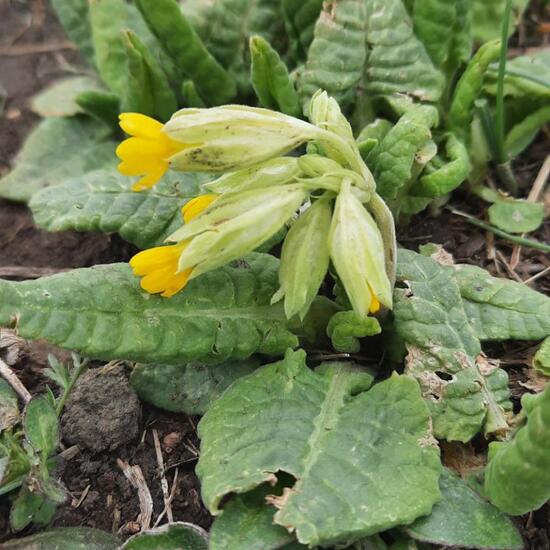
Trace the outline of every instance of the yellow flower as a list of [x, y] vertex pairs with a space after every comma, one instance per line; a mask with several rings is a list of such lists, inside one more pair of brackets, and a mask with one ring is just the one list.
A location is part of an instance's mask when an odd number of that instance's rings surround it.
[[189, 241], [184, 241], [176, 245], [166, 246], [161, 246], [141, 251], [130, 260], [130, 265], [133, 271], [136, 276], [142, 276], [140, 284], [143, 289], [150, 293], [160, 293], [164, 297], [171, 297], [182, 289], [187, 283], [192, 272], [192, 268], [183, 271], [178, 274], [178, 264], [180, 256], [187, 245]]
[[192, 219], [196, 217], [206, 209], [219, 195], [217, 194], [204, 194], [192, 199], [185, 204], [182, 208], [181, 212], [185, 223], [189, 223]]
[[121, 173], [128, 176], [143, 176], [132, 188], [135, 192], [151, 187], [162, 177], [169, 167], [169, 158], [187, 147], [186, 144], [173, 140], [163, 132], [163, 124], [145, 115], [137, 113], [124, 113], [119, 116], [121, 128], [132, 137], [123, 141], [116, 149], [116, 154], [122, 161], [117, 168]]
[[[178, 273], [178, 265], [181, 254], [190, 242], [189, 238], [175, 245], [156, 247], [139, 252], [129, 262], [135, 276], [142, 276], [141, 287], [149, 293], [160, 293], [164, 297], [171, 297], [185, 287], [191, 275], [193, 268], [188, 268]], [[197, 216], [213, 202], [219, 196], [216, 194], [205, 194], [190, 200], [182, 209], [183, 220], [187, 223]]]

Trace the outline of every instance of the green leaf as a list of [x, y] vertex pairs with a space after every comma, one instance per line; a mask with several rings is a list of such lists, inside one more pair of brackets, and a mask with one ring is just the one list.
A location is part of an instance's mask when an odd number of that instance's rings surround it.
[[75, 102], [80, 106], [83, 111], [96, 119], [104, 123], [110, 128], [117, 132], [118, 128], [118, 118], [120, 107], [120, 102], [118, 96], [108, 92], [92, 91], [88, 91], [80, 94], [75, 98]]
[[70, 116], [84, 112], [75, 99], [82, 93], [90, 90], [95, 91], [101, 90], [101, 87], [97, 79], [87, 76], [73, 76], [56, 81], [34, 96], [31, 103], [31, 109], [42, 117], [59, 116]]
[[372, 122], [363, 127], [356, 140], [361, 155], [364, 161], [366, 160], [370, 152], [375, 148], [391, 129], [393, 125], [389, 120], [378, 118]]
[[545, 338], [533, 358], [533, 367], [540, 372], [546, 376], [550, 378], [550, 336]]
[[315, 24], [318, 18], [322, 8], [323, 0], [282, 0], [282, 7], [288, 34], [290, 38], [289, 43], [291, 54], [295, 59], [305, 60], [308, 49], [313, 39]]
[[450, 78], [461, 63], [468, 61], [471, 50], [470, 5], [469, 0], [415, 0], [413, 11], [414, 32], [422, 42], [436, 67], [441, 70]]
[[193, 25], [208, 49], [223, 67], [236, 79], [239, 93], [245, 96], [252, 93], [250, 78], [250, 71], [248, 46], [251, 36], [260, 35], [279, 51], [287, 47], [287, 43], [282, 14], [281, 0], [257, 0], [253, 2], [249, 0], [217, 0], [213, 2], [201, 2], [199, 8], [194, 10], [184, 2], [183, 7], [184, 14], [191, 13]]
[[435, 436], [451, 440], [468, 441], [482, 428], [488, 433], [505, 431], [508, 427], [505, 412], [511, 409], [506, 373], [480, 358], [481, 346], [467, 320], [458, 286], [451, 273], [432, 259], [401, 248], [398, 252], [397, 280], [406, 288], [397, 288], [394, 297], [395, 328], [407, 346], [406, 371], [419, 381], [424, 396], [432, 412]]
[[465, 265], [458, 265], [453, 268], [453, 274], [461, 292], [468, 321], [479, 340], [506, 340], [510, 339], [529, 340], [540, 340], [550, 334], [550, 298], [534, 290], [523, 284], [506, 279], [493, 277], [484, 270], [475, 266]]
[[437, 101], [443, 92], [444, 84], [444, 77], [434, 66], [423, 45], [413, 32], [413, 24], [401, 0], [366, 0], [367, 8], [367, 43], [369, 48], [365, 76], [365, 88], [367, 93], [378, 95], [390, 95], [396, 93], [405, 93], [424, 101]]
[[128, 78], [125, 95], [123, 101], [123, 111], [144, 113], [161, 121], [167, 121], [177, 109], [177, 100], [172, 90], [165, 74], [149, 49], [139, 38], [136, 34], [129, 30], [123, 32], [123, 42], [126, 54]]
[[273, 523], [273, 517], [276, 511], [272, 506], [266, 503], [266, 498], [276, 490], [268, 484], [264, 484], [243, 495], [238, 495], [231, 499], [224, 507], [223, 514], [215, 519], [210, 531], [209, 550], [276, 550], [280, 549], [289, 550], [297, 550], [305, 547], [296, 542], [295, 537], [282, 527]]
[[485, 471], [484, 490], [489, 499], [501, 510], [511, 515], [521, 515], [541, 507], [550, 497], [550, 383], [543, 392], [535, 396], [526, 394], [522, 399], [522, 405], [527, 414], [527, 424], [518, 430], [511, 441], [490, 443], [488, 464]]
[[59, 443], [59, 426], [56, 412], [48, 396], [43, 395], [31, 399], [26, 407], [23, 420], [23, 425], [26, 437], [36, 451], [40, 451], [47, 457], [55, 451]]
[[15, 531], [20, 531], [26, 527], [32, 522], [39, 524], [46, 524], [50, 522], [55, 512], [55, 504], [50, 501], [40, 494], [32, 492], [26, 487], [23, 487], [14, 502], [10, 511], [10, 526]]
[[51, 0], [51, 3], [59, 19], [71, 41], [75, 44], [91, 66], [95, 65], [94, 47], [92, 41], [88, 2], [88, 0]]
[[[18, 397], [11, 387], [4, 379], [0, 378], [0, 434], [5, 430], [10, 428], [19, 422], [19, 416]], [[0, 474], [0, 483], [3, 476]]]
[[420, 179], [410, 188], [410, 194], [421, 197], [434, 198], [442, 196], [449, 193], [467, 179], [471, 167], [468, 152], [464, 144], [452, 134], [446, 135], [446, 152], [448, 160], [440, 167], [429, 161]]
[[[499, 23], [503, 18], [506, 0], [472, 0], [472, 7], [473, 15], [472, 19], [473, 27], [473, 32], [475, 39], [478, 43], [483, 43], [500, 37], [501, 31], [501, 26]], [[524, 10], [528, 4], [530, 0], [513, 0], [512, 7], [512, 14], [509, 34], [512, 34], [516, 25], [519, 21]]]
[[356, 88], [361, 79], [366, 58], [365, 28], [367, 16], [367, 8], [365, 0], [341, 0], [337, 2], [326, 2], [315, 26], [314, 37], [309, 49], [306, 64], [299, 74], [298, 85], [299, 93], [306, 110], [310, 99], [318, 89], [324, 90], [341, 104], [344, 108], [355, 101]]
[[192, 79], [199, 94], [208, 105], [216, 105], [226, 103], [236, 95], [236, 88], [234, 80], [230, 75], [214, 58], [209, 52], [193, 28], [182, 13], [176, 0], [136, 0], [137, 5], [149, 27], [161, 43], [167, 54], [172, 58], [179, 70], [183, 72]]
[[287, 67], [278, 54], [265, 39], [259, 36], [253, 36], [250, 40], [251, 64], [251, 75], [252, 85], [260, 102], [264, 107], [280, 111], [289, 115], [299, 117], [301, 113], [301, 107], [299, 102], [298, 95], [290, 78]]
[[439, 498], [438, 479], [440, 471], [439, 451], [430, 438], [428, 412], [415, 381], [408, 377], [395, 375], [366, 392], [372, 381], [371, 375], [351, 365], [326, 363], [313, 372], [305, 365], [305, 351], [288, 351], [284, 360], [264, 367], [252, 374], [235, 382], [211, 407], [199, 424], [198, 432], [201, 439], [201, 454], [196, 471], [201, 480], [203, 501], [213, 514], [218, 515], [220, 501], [226, 494], [246, 492], [267, 481], [274, 481], [276, 472], [284, 471], [296, 478], [296, 483], [281, 496], [269, 499], [279, 509], [273, 518], [275, 523], [295, 532], [299, 542], [312, 546], [351, 542], [399, 524], [408, 523], [427, 513]]
[[488, 211], [490, 222], [497, 227], [505, 231], [512, 233], [524, 233], [533, 231], [539, 228], [543, 221], [544, 217], [544, 205], [541, 203], [536, 203], [518, 199], [500, 199], [489, 207]]
[[277, 287], [278, 259], [267, 255], [253, 254], [234, 266], [228, 266], [193, 279], [182, 292], [169, 299], [143, 292], [127, 264], [114, 264], [76, 270], [32, 281], [16, 282], [0, 280], [0, 324], [16, 325], [21, 337], [33, 339], [40, 338], [90, 357], [101, 359], [125, 359], [148, 363], [182, 364], [192, 360], [222, 362], [231, 359], [244, 359], [256, 352], [275, 355], [298, 344], [297, 338], [288, 330], [282, 306], [270, 306], [270, 300]]
[[31, 548], [34, 550], [63, 550], [112, 550], [118, 547], [119, 542], [116, 537], [102, 530], [85, 527], [70, 527], [68, 528], [58, 528], [43, 532], [38, 533], [28, 537], [15, 539], [3, 543], [3, 547], [7, 550], [28, 550]]
[[109, 140], [109, 129], [101, 123], [85, 118], [73, 117], [71, 118], [52, 118], [41, 121], [30, 134], [15, 160], [15, 165], [11, 172], [0, 180], [0, 197], [16, 201], [27, 202], [35, 193], [44, 188], [58, 184], [69, 177], [78, 176], [97, 168], [114, 163], [116, 143]]
[[340, 352], [354, 353], [360, 351], [360, 338], [376, 335], [381, 332], [381, 328], [377, 319], [373, 317], [362, 318], [353, 311], [341, 311], [333, 315], [327, 327], [327, 334], [331, 339], [334, 349]]
[[120, 550], [208, 550], [208, 535], [202, 528], [189, 523], [181, 522], [175, 522], [142, 532], [128, 539], [120, 548]]
[[162, 244], [165, 238], [183, 224], [181, 213], [182, 206], [190, 199], [200, 194], [200, 175], [168, 172], [156, 186], [143, 192], [131, 191], [131, 179], [112, 169], [94, 171], [66, 181], [61, 185], [45, 189], [35, 195], [29, 204], [37, 225], [49, 231], [62, 231], [67, 230], [88, 231], [117, 232], [126, 240], [141, 248], [146, 248]]
[[550, 122], [550, 107], [546, 106], [538, 109], [524, 118], [523, 120], [511, 128], [507, 134], [505, 140], [505, 150], [512, 156], [517, 156], [532, 142], [541, 128], [546, 124]]
[[469, 131], [470, 124], [473, 118], [475, 102], [482, 90], [485, 75], [490, 64], [497, 59], [500, 53], [500, 41], [493, 41], [483, 45], [472, 58], [457, 84], [454, 91], [448, 114], [447, 125], [448, 129], [452, 132], [460, 139], [464, 139]]
[[522, 538], [514, 524], [503, 514], [493, 506], [482, 499], [473, 491], [455, 474], [448, 469], [444, 467], [440, 480], [440, 487], [443, 498], [440, 502], [436, 503], [430, 515], [416, 520], [413, 524], [404, 528], [408, 535], [417, 540], [447, 547], [470, 548], [485, 550], [522, 550], [524, 546]]
[[259, 361], [253, 358], [241, 361], [225, 362], [219, 365], [206, 365], [202, 363], [192, 362], [184, 365], [140, 364], [135, 367], [130, 378], [130, 383], [142, 400], [169, 411], [203, 415], [214, 401], [236, 380], [253, 372], [259, 365]]
[[380, 142], [378, 146], [372, 150], [367, 159], [368, 164], [371, 168], [377, 185], [377, 192], [387, 201], [391, 202], [406, 194], [407, 188], [411, 181], [413, 166], [417, 152], [431, 140], [431, 128], [437, 125], [438, 117], [437, 110], [433, 107], [425, 105], [416, 107], [406, 112]]

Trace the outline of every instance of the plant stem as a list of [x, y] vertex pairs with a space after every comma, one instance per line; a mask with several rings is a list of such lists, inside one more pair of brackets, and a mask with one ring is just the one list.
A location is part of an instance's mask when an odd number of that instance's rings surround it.
[[478, 219], [466, 213], [452, 208], [448, 208], [452, 213], [462, 217], [471, 224], [478, 227], [491, 232], [504, 239], [517, 244], [534, 249], [541, 250], [550, 254], [550, 245], [534, 240], [510, 234]]
[[57, 404], [56, 411], [57, 416], [60, 417], [64, 407], [65, 403], [75, 384], [78, 379], [86, 370], [88, 366], [87, 360], [81, 361], [73, 353], [73, 362], [75, 367], [68, 385], [64, 390]]

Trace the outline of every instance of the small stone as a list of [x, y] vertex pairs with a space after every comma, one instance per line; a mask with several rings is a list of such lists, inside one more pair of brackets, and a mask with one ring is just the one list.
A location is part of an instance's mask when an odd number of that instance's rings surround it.
[[78, 381], [66, 404], [65, 411], [61, 419], [62, 437], [67, 444], [75, 444], [93, 452], [112, 451], [130, 442], [138, 437], [141, 418], [141, 407], [137, 396], [133, 389], [129, 386], [128, 379], [121, 366], [104, 373], [99, 369], [92, 369], [86, 372]]

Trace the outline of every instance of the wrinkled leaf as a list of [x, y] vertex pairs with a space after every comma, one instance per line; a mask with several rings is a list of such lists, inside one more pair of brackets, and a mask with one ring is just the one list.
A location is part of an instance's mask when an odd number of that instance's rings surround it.
[[526, 393], [522, 399], [522, 405], [527, 414], [527, 424], [518, 430], [512, 440], [507, 442], [494, 442], [489, 445], [489, 461], [485, 471], [484, 490], [489, 499], [501, 510], [511, 515], [522, 515], [537, 509], [550, 499], [550, 470], [549, 466], [550, 448], [550, 383], [543, 392], [535, 396]]
[[49, 397], [45, 395], [35, 397], [27, 404], [24, 415], [23, 424], [26, 438], [31, 444], [35, 450], [40, 451], [47, 456], [53, 453], [57, 448], [59, 441], [59, 427], [57, 415]]
[[296, 550], [305, 547], [296, 542], [295, 537], [282, 527], [273, 523], [273, 517], [276, 510], [265, 500], [267, 496], [274, 493], [274, 488], [267, 484], [263, 484], [257, 488], [243, 495], [238, 495], [231, 499], [224, 507], [223, 514], [215, 519], [210, 531], [209, 550]]
[[88, 0], [51, 0], [51, 3], [65, 31], [69, 37], [75, 44], [91, 66], [95, 65], [94, 47], [92, 41], [90, 21], [89, 13]]
[[164, 48], [167, 54], [171, 57], [178, 68], [191, 78], [199, 94], [208, 105], [215, 105], [226, 103], [236, 95], [235, 83], [223, 66], [219, 64], [209, 52], [193, 28], [183, 14], [176, 0], [136, 0], [137, 5], [147, 23]]
[[52, 118], [41, 121], [29, 135], [23, 147], [16, 157], [12, 171], [0, 181], [0, 197], [12, 200], [26, 202], [37, 192], [43, 188], [59, 184], [65, 179], [75, 176], [79, 176], [89, 171], [114, 163], [115, 159], [114, 151], [116, 143], [109, 140], [109, 129], [102, 123], [87, 118], [74, 117], [70, 118]]
[[169, 411], [203, 415], [208, 409], [214, 400], [218, 398], [235, 380], [251, 373], [259, 366], [259, 360], [252, 358], [246, 360], [229, 362], [218, 365], [206, 365], [195, 361], [184, 365], [140, 364], [135, 367], [130, 378], [130, 383], [142, 400]]
[[37, 225], [49, 231], [62, 231], [67, 230], [88, 231], [117, 232], [126, 240], [141, 248], [145, 248], [162, 244], [165, 238], [183, 224], [181, 208], [188, 200], [200, 194], [200, 178], [194, 174], [187, 174], [168, 172], [156, 186], [149, 190], [138, 192], [131, 191], [131, 179], [123, 176], [114, 169], [90, 172], [80, 177], [73, 178], [56, 187], [48, 188], [36, 194], [29, 204]]
[[444, 467], [440, 480], [440, 487], [443, 499], [436, 503], [430, 515], [416, 520], [412, 525], [403, 528], [409, 535], [418, 540], [447, 547], [470, 548], [493, 550], [501, 549], [506, 550], [522, 550], [524, 547], [522, 538], [514, 524], [496, 508], [481, 498], [473, 491], [455, 474], [448, 469]]
[[40, 92], [32, 99], [31, 106], [33, 111], [43, 117], [58, 116], [71, 116], [83, 112], [83, 109], [77, 104], [76, 99], [82, 92], [100, 90], [101, 87], [97, 79], [87, 76], [73, 76], [56, 81], [52, 84]]
[[291, 37], [290, 42], [291, 55], [295, 58], [305, 60], [308, 49], [313, 39], [315, 24], [321, 11], [323, 0], [282, 0], [282, 6], [288, 35]]
[[309, 49], [305, 66], [300, 72], [298, 82], [300, 97], [306, 109], [310, 99], [318, 89], [324, 90], [344, 107], [354, 102], [356, 88], [361, 78], [366, 58], [365, 28], [367, 15], [367, 8], [365, 0], [341, 0], [337, 2], [326, 2], [315, 26], [314, 37]]
[[208, 535], [202, 528], [192, 524], [183, 522], [175, 522], [142, 532], [133, 536], [124, 543], [119, 550], [208, 550]]
[[250, 40], [251, 62], [251, 75], [252, 85], [261, 104], [267, 108], [280, 111], [289, 115], [300, 117], [301, 109], [297, 93], [289, 75], [287, 67], [279, 55], [266, 40], [259, 36], [253, 36]]
[[396, 288], [394, 312], [396, 330], [407, 346], [406, 371], [417, 379], [433, 414], [434, 430], [436, 437], [468, 442], [482, 427], [486, 433], [500, 432], [508, 428], [505, 412], [511, 408], [506, 373], [490, 364], [479, 356], [481, 349], [480, 343], [466, 316], [458, 285], [453, 279], [453, 275], [435, 261], [402, 248], [398, 253], [398, 269], [397, 278], [406, 288]]
[[484, 270], [475, 266], [465, 265], [458, 265], [453, 268], [453, 274], [457, 282], [464, 301], [464, 307], [468, 321], [477, 337], [481, 340], [506, 340], [510, 339], [529, 340], [538, 340], [550, 335], [550, 298], [534, 290], [523, 284], [506, 279], [493, 277]]
[[550, 336], [544, 340], [533, 358], [533, 367], [540, 372], [546, 376], [550, 378]]
[[423, 45], [413, 32], [413, 24], [401, 0], [366, 0], [367, 8], [367, 42], [369, 50], [365, 75], [365, 87], [367, 92], [376, 95], [389, 95], [395, 93], [405, 93], [425, 101], [437, 101], [442, 93], [444, 85], [444, 77], [434, 66]]
[[140, 290], [138, 278], [133, 276], [127, 264], [114, 264], [76, 270], [32, 281], [15, 282], [0, 280], [0, 325], [15, 325], [21, 337], [32, 339], [40, 338], [90, 357], [102, 359], [125, 359], [149, 363], [153, 362], [179, 364], [194, 360], [222, 362], [231, 358], [243, 359], [257, 352], [274, 355], [298, 344], [297, 338], [288, 330], [282, 305], [270, 306], [270, 300], [277, 287], [278, 259], [267, 255], [252, 254], [243, 261], [200, 276], [190, 282], [184, 291], [168, 299]]
[[336, 313], [331, 319], [327, 327], [327, 334], [331, 340], [334, 349], [340, 352], [346, 352], [351, 353], [358, 352], [360, 348], [360, 338], [376, 335], [381, 332], [381, 328], [377, 319], [373, 317], [362, 318], [353, 311], [342, 311]]
[[201, 454], [196, 470], [202, 483], [202, 499], [213, 514], [220, 514], [219, 504], [224, 495], [249, 491], [266, 481], [273, 481], [275, 472], [284, 471], [295, 477], [298, 481], [280, 497], [269, 499], [279, 509], [274, 517], [275, 523], [295, 531], [299, 542], [310, 545], [349, 542], [396, 525], [413, 521], [416, 517], [429, 513], [439, 494], [437, 483], [440, 471], [439, 454], [430, 437], [428, 412], [415, 381], [408, 377], [395, 375], [366, 392], [372, 381], [371, 375], [350, 365], [325, 363], [313, 373], [305, 364], [305, 353], [288, 351], [284, 360], [261, 368], [253, 374], [237, 381], [215, 402], [200, 422]]
[[544, 208], [543, 204], [516, 199], [500, 199], [489, 207], [488, 211], [490, 222], [497, 227], [505, 231], [512, 233], [521, 233], [534, 231], [542, 224], [544, 216]]
[[71, 527], [67, 528], [58, 528], [43, 532], [38, 533], [24, 538], [15, 539], [3, 543], [3, 547], [7, 550], [42, 550], [112, 550], [118, 547], [118, 539], [114, 536], [102, 530], [85, 527]]

